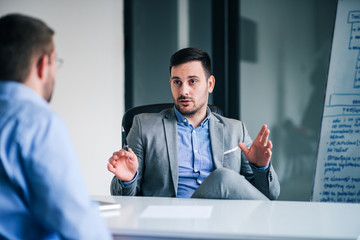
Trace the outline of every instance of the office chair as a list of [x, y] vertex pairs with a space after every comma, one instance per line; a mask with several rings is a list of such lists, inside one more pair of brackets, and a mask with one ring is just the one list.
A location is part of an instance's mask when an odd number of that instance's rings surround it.
[[[171, 108], [175, 105], [172, 103], [164, 103], [162, 104], [157, 104], [145, 105], [132, 108], [125, 112], [122, 119], [122, 143], [124, 146], [126, 136], [127, 136], [131, 128], [133, 121], [134, 116], [141, 113], [158, 113], [167, 108]], [[222, 110], [214, 105], [208, 105], [211, 111], [221, 115], [223, 115], [223, 114]]]

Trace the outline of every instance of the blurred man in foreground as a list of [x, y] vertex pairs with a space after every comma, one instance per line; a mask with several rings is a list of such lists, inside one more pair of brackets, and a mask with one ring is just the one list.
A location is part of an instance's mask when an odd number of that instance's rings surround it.
[[56, 64], [58, 60], [55, 51], [53, 40], [54, 31], [41, 21], [32, 17], [16, 14], [11, 14], [0, 18], [0, 239], [110, 239], [110, 235], [99, 215], [97, 207], [88, 196], [85, 185], [81, 177], [76, 155], [67, 130], [63, 122], [50, 108], [48, 104], [52, 96], [57, 68]]

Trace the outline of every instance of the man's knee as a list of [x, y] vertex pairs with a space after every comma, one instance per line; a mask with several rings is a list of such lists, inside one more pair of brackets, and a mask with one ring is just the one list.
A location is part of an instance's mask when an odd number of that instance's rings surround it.
[[216, 182], [218, 182], [222, 184], [229, 184], [235, 181], [236, 181], [240, 180], [238, 178], [243, 176], [233, 170], [226, 168], [219, 168], [215, 170], [207, 177], [209, 177]]

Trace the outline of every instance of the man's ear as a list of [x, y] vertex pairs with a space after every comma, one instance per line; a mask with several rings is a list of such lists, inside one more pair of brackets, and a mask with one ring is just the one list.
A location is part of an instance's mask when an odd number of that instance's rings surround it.
[[37, 77], [40, 79], [44, 79], [47, 74], [48, 69], [49, 65], [48, 63], [49, 61], [49, 56], [46, 54], [45, 54], [38, 60], [37, 67]]
[[212, 75], [211, 75], [208, 80], [208, 92], [211, 93], [212, 93], [215, 85], [215, 77]]

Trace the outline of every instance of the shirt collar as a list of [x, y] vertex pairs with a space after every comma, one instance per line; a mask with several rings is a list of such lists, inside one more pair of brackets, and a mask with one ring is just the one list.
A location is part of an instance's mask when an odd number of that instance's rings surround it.
[[[183, 123], [184, 125], [188, 126], [190, 125], [188, 119], [183, 115], [179, 112], [175, 106], [174, 104], [174, 110], [177, 120], [178, 123]], [[202, 127], [206, 126], [210, 117], [211, 111], [209, 107], [207, 107], [206, 112], [206, 118], [201, 122], [200, 126]]]

